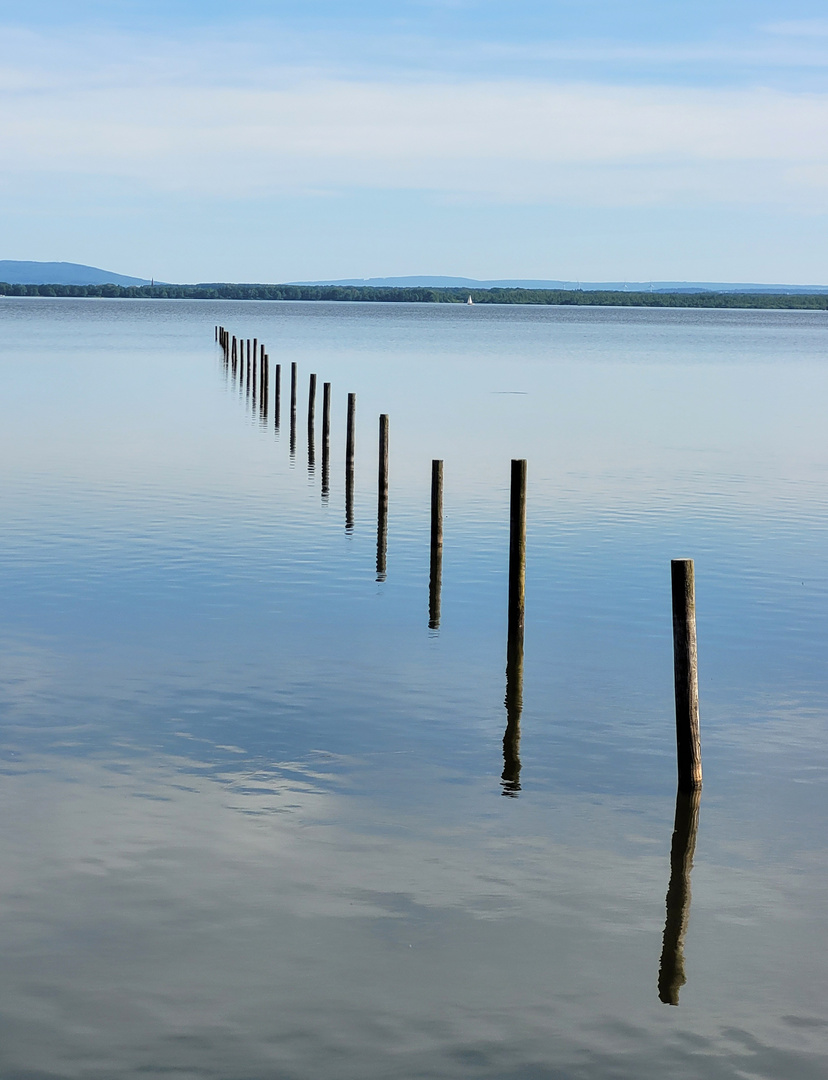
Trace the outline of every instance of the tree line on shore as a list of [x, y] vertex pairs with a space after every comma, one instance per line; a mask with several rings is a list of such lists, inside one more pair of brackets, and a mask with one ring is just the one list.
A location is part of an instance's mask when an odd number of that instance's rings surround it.
[[457, 288], [227, 284], [121, 286], [117, 285], [9, 284], [0, 282], [0, 295], [24, 297], [116, 298], [240, 300], [326, 301], [428, 303], [466, 303], [470, 295], [474, 304], [500, 304], [641, 307], [732, 308], [828, 310], [828, 294], [727, 293], [594, 291], [513, 288], [469, 289]]

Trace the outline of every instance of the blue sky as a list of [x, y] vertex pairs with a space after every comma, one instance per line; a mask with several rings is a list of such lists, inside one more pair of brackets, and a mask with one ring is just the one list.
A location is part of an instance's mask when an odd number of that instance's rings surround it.
[[172, 281], [221, 280], [270, 281], [413, 274], [608, 280], [729, 280], [828, 283], [828, 13], [823, 2], [658, 2], [429, 0], [275, 3], [241, 0], [5, 3], [0, 2], [0, 258], [64, 259]]

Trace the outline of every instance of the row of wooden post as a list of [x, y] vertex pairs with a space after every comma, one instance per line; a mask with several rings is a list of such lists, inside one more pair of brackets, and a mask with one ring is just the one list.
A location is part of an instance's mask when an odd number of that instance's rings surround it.
[[[698, 826], [700, 789], [702, 784], [699, 717], [694, 569], [693, 560], [683, 559], [671, 562], [678, 791], [671, 851], [671, 874], [666, 901], [667, 912], [658, 984], [659, 999], [676, 1006], [680, 987], [685, 981], [683, 948], [690, 908], [690, 876]], [[511, 464], [506, 683], [505, 706], [508, 720], [503, 740], [502, 794], [515, 797], [520, 790], [520, 722], [522, 714], [525, 612], [527, 461], [516, 459]], [[429, 595], [429, 629], [440, 628], [443, 537], [443, 460], [432, 460]], [[389, 416], [382, 413], [379, 420], [377, 550], [377, 581], [386, 580], [389, 485]], [[244, 344], [217, 325], [216, 338], [223, 346], [226, 366], [241, 380], [245, 377], [248, 395], [252, 376], [254, 405], [256, 397], [258, 340], [247, 341], [247, 362], [244, 366]], [[356, 394], [349, 393], [347, 406], [345, 472], [346, 531], [353, 530]], [[326, 498], [329, 490], [331, 383], [323, 384], [322, 463], [322, 492]], [[317, 375], [310, 374], [308, 402], [308, 441], [309, 471], [313, 472]], [[261, 415], [267, 420], [269, 359], [262, 344], [258, 380]], [[297, 364], [292, 362], [290, 395], [291, 457], [295, 452], [297, 392]], [[275, 424], [279, 426], [281, 365], [275, 365]]]
[[[684, 559], [671, 562], [678, 783], [681, 790], [691, 791], [701, 787], [702, 779], [700, 747], [694, 569], [692, 560]], [[518, 717], [522, 707], [522, 671], [524, 638], [527, 462], [521, 459], [511, 461], [510, 536], [507, 650], [507, 709]], [[432, 464], [429, 627], [439, 628], [442, 567], [442, 529], [443, 461], [435, 460]], [[379, 419], [377, 566], [377, 580], [385, 580], [387, 565], [387, 531], [389, 484], [389, 416], [383, 413]], [[255, 402], [257, 384], [263, 417], [267, 417], [269, 358], [262, 344], [257, 380], [258, 340], [246, 341], [245, 380], [249, 391], [252, 379]], [[346, 529], [353, 529], [356, 394], [348, 393], [346, 436]], [[245, 344], [217, 325], [215, 338], [223, 347], [226, 364], [241, 378]], [[329, 480], [330, 420], [330, 382], [323, 387], [323, 494], [327, 495]], [[313, 469], [317, 375], [310, 373], [308, 403], [309, 469]], [[517, 753], [519, 725], [516, 719], [508, 756], [513, 762], [503, 780], [519, 790], [518, 776], [520, 767]], [[295, 451], [297, 392], [297, 364], [291, 363], [290, 415], [291, 419], [291, 453]], [[281, 366], [276, 364], [275, 414], [278, 427]]]
[[[699, 719], [694, 571], [693, 560], [683, 559], [671, 562], [678, 785], [682, 791], [698, 790], [702, 783]], [[506, 707], [511, 721], [504, 744], [504, 789], [513, 793], [519, 790], [519, 719], [522, 706], [525, 589], [527, 461], [516, 458], [511, 465]], [[226, 365], [238, 378], [244, 378], [249, 393], [252, 379], [254, 403], [257, 389], [263, 417], [267, 418], [269, 358], [262, 344], [257, 375], [258, 339], [247, 340], [245, 364], [245, 343], [216, 325], [216, 340], [222, 345]], [[429, 581], [429, 628], [438, 629], [441, 616], [443, 461], [432, 461], [430, 570]], [[381, 414], [379, 424], [377, 552], [377, 579], [385, 580], [387, 569], [387, 536], [389, 485], [389, 415]], [[347, 407], [345, 471], [345, 506], [346, 530], [354, 529], [354, 490], [356, 394], [349, 392]], [[322, 475], [323, 496], [329, 491], [330, 421], [330, 382], [323, 386]], [[309, 380], [308, 407], [309, 470], [313, 471], [317, 375], [312, 373]], [[295, 452], [297, 393], [297, 364], [291, 363], [290, 413], [291, 427], [291, 455]], [[275, 403], [276, 427], [279, 423], [281, 366], [276, 364]]]

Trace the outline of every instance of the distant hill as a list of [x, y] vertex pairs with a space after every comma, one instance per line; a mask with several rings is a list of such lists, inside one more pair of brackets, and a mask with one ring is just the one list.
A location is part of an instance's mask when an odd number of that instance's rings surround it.
[[[692, 294], [707, 293], [730, 294], [816, 295], [828, 294], [828, 285], [809, 286], [782, 284], [653, 281], [649, 282], [589, 282], [530, 279], [479, 280], [462, 277], [438, 276], [405, 276], [399, 277], [288, 282], [290, 286], [390, 289], [466, 289], [470, 290], [511, 289], [600, 292]], [[12, 285], [30, 285], [97, 286], [110, 284], [125, 287], [151, 285], [148, 279], [126, 276], [98, 268], [74, 263], [0, 260], [0, 281]], [[202, 283], [179, 287], [190, 289], [235, 289], [274, 288], [267, 284], [229, 283]], [[152, 282], [160, 287], [166, 283]]]
[[10, 284], [38, 285], [43, 284], [82, 285], [93, 285], [114, 284], [126, 286], [150, 284], [149, 280], [126, 276], [86, 265], [63, 262], [45, 262], [0, 260], [0, 281]]
[[698, 293], [703, 292], [755, 294], [816, 294], [828, 292], [828, 285], [810, 286], [743, 283], [688, 282], [587, 282], [527, 279], [478, 280], [459, 277], [423, 276], [331, 280], [308, 282], [291, 282], [297, 285], [338, 286], [389, 288], [462, 288], [476, 289], [507, 288], [596, 291], [625, 291], [637, 293], [651, 292], [664, 293]]

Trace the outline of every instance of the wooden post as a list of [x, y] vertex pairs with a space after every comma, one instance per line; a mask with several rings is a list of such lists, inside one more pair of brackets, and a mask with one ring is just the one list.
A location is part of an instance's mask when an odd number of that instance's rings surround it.
[[218, 343], [219, 337], [219, 328], [216, 324], [215, 331], [215, 339]]
[[246, 394], [249, 399], [251, 386], [251, 340], [247, 338], [246, 386]]
[[701, 792], [697, 789], [691, 791], [677, 791], [675, 818], [671, 847], [671, 874], [666, 899], [666, 918], [663, 939], [663, 946], [658, 978], [658, 996], [662, 1003], [678, 1006], [680, 989], [686, 982], [684, 963], [684, 946], [690, 912], [691, 894], [690, 880], [697, 837]]
[[378, 473], [378, 523], [377, 546], [377, 581], [384, 581], [386, 577], [388, 497], [389, 491], [388, 475], [389, 471], [389, 418], [386, 413], [379, 416], [379, 450]]
[[520, 790], [520, 720], [522, 712], [525, 596], [526, 500], [527, 476], [527, 461], [514, 459], [511, 464], [509, 587], [505, 707], [507, 712], [507, 726], [503, 742], [504, 768], [502, 776], [502, 794], [515, 798]]
[[435, 459], [432, 464], [430, 561], [429, 594], [429, 629], [439, 629], [441, 616], [441, 588], [443, 533], [442, 506], [443, 500], [443, 461]]
[[317, 377], [315, 373], [311, 373], [309, 379], [308, 412], [308, 423], [309, 429], [312, 428], [315, 422], [315, 404]]
[[260, 344], [260, 410], [263, 420], [267, 417], [268, 398], [268, 371], [267, 356], [264, 344]]
[[281, 381], [281, 364], [276, 364], [275, 370], [274, 389], [274, 407], [275, 429], [278, 433], [280, 426], [280, 403]]
[[311, 373], [309, 380], [308, 407], [308, 467], [309, 477], [312, 478], [315, 470], [315, 412], [316, 380], [317, 378], [315, 373]]
[[297, 381], [298, 375], [296, 362], [292, 362], [291, 367], [290, 419], [290, 458], [294, 459], [296, 448], [296, 420], [297, 398]]
[[354, 483], [355, 461], [355, 427], [356, 393], [349, 393], [347, 410], [346, 445], [346, 488], [345, 493], [346, 531], [352, 531], [354, 526]]
[[508, 633], [509, 647], [518, 642], [522, 650], [524, 635], [525, 595], [526, 502], [527, 460], [512, 460], [511, 467], [510, 538], [508, 615]]
[[252, 408], [254, 415], [257, 407], [257, 352], [254, 348], [252, 362]]
[[323, 385], [322, 444], [322, 498], [327, 501], [330, 489], [330, 417], [331, 383], [326, 381]]
[[697, 660], [694, 571], [693, 559], [671, 560], [674, 658], [678, 784], [680, 790], [689, 791], [700, 789], [702, 785]]

